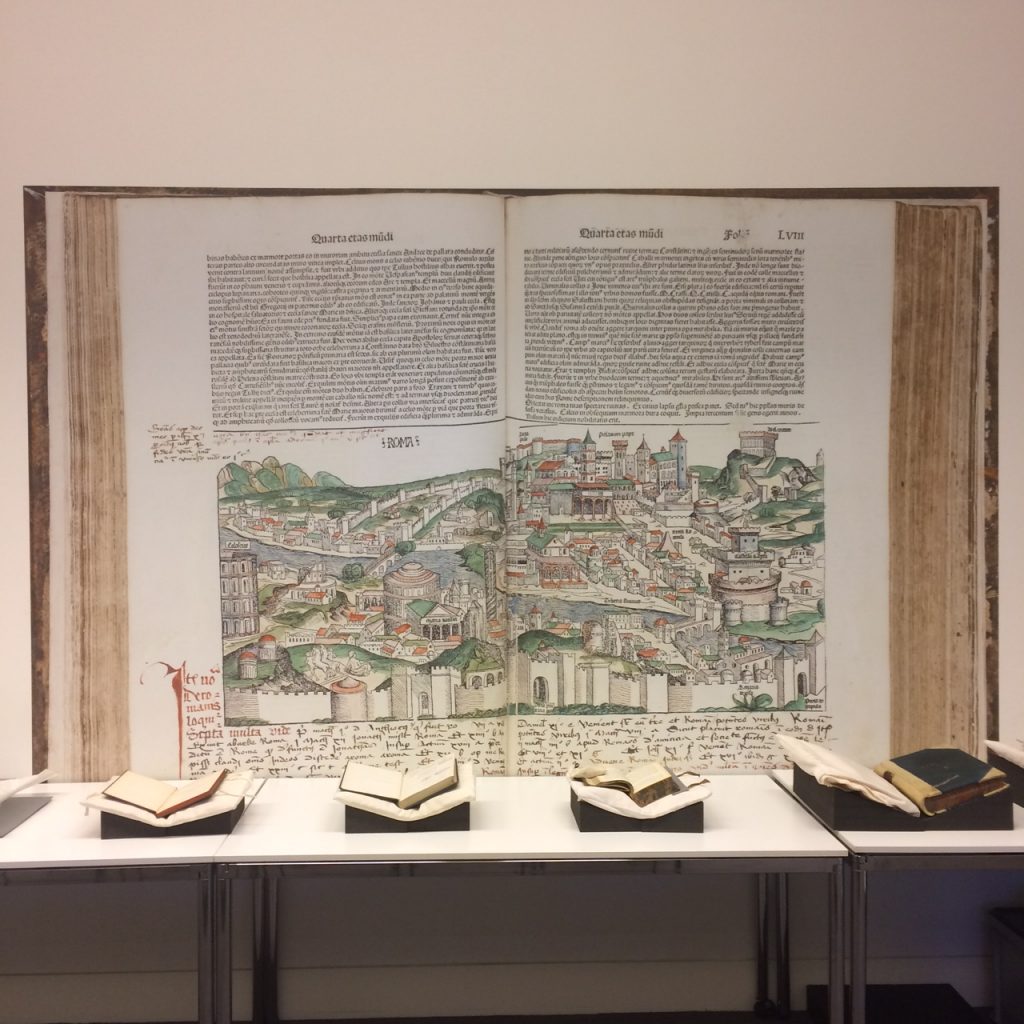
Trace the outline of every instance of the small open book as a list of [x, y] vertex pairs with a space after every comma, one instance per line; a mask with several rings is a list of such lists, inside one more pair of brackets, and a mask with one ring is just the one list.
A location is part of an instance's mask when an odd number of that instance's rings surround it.
[[587, 785], [618, 789], [624, 792], [639, 806], [646, 806], [658, 799], [688, 789], [690, 784], [704, 781], [700, 776], [693, 776], [691, 780], [681, 779], [659, 761], [633, 765], [611, 766], [600, 769], [584, 769], [582, 779]]
[[217, 791], [228, 772], [226, 768], [178, 786], [128, 770], [123, 772], [104, 788], [102, 792], [105, 796], [149, 811], [159, 818], [165, 818], [178, 811], [209, 798]]
[[340, 780], [339, 789], [375, 797], [395, 802], [401, 810], [414, 807], [430, 797], [454, 787], [458, 782], [458, 770], [454, 755], [421, 767], [405, 770], [384, 768], [352, 761], [348, 762]]

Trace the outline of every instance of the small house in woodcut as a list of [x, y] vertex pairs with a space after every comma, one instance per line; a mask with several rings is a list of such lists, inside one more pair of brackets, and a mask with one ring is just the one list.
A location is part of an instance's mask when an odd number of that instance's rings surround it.
[[259, 661], [266, 662], [272, 662], [276, 660], [278, 647], [276, 638], [270, 634], [265, 634], [259, 638], [257, 645], [257, 657]]
[[581, 570], [571, 555], [568, 543], [560, 536], [537, 532], [530, 537], [527, 543], [528, 552], [535, 567], [539, 582], [542, 587], [556, 587], [579, 585], [582, 581]]

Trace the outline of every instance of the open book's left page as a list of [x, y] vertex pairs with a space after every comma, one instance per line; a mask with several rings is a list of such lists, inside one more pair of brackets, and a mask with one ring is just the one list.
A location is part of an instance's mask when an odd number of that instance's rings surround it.
[[[394, 194], [337, 197], [123, 198], [109, 204], [104, 226], [114, 257], [123, 410], [124, 572], [123, 621], [127, 674], [98, 685], [126, 691], [132, 767], [152, 775], [190, 777], [224, 762], [266, 774], [327, 774], [352, 758], [409, 766], [453, 751], [493, 771], [504, 770], [504, 610], [495, 585], [503, 525], [498, 466], [504, 448], [503, 211], [501, 200], [478, 196]], [[50, 737], [54, 755], [71, 745], [73, 692], [52, 702]], [[66, 247], [67, 209], [47, 210], [51, 249]], [[64, 648], [50, 680], [75, 679], [74, 649]], [[76, 560], [75, 542], [54, 532], [55, 559]], [[51, 356], [51, 384], [77, 357]], [[67, 454], [54, 424], [51, 447], [56, 467]], [[87, 203], [96, 197], [49, 197], [51, 203]], [[59, 501], [82, 501], [69, 490]]]

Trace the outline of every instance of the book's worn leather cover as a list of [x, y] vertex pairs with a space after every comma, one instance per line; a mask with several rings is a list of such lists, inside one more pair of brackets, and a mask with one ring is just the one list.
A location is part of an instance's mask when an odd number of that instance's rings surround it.
[[915, 817], [873, 801], [859, 793], [820, 784], [810, 775], [794, 765], [794, 794], [829, 828], [848, 831], [911, 831], [1004, 830], [1013, 829], [1013, 807], [1010, 788], [989, 796], [979, 797], [937, 815]]
[[990, 751], [987, 758], [989, 764], [1004, 772], [1010, 785], [1011, 796], [1014, 803], [1024, 806], [1024, 768]]
[[346, 806], [344, 816], [344, 832], [349, 833], [397, 833], [439, 831], [465, 831], [470, 829], [470, 802], [465, 802], [447, 810], [425, 818], [410, 820], [399, 820], [351, 806]]
[[1003, 772], [962, 749], [946, 746], [942, 747], [928, 747], [890, 758], [875, 766], [874, 771], [893, 784], [925, 812], [939, 813], [973, 800], [979, 796], [992, 795], [1008, 785]]
[[650, 832], [702, 833], [704, 829], [704, 802], [700, 801], [656, 818], [634, 818], [616, 814], [580, 800], [574, 791], [570, 790], [570, 803], [573, 815], [579, 830], [583, 832], [635, 831]]
[[161, 838], [229, 834], [240, 819], [245, 809], [245, 800], [241, 797], [233, 810], [169, 827], [155, 826], [107, 812], [101, 812], [101, 826], [100, 830], [102, 839], [132, 838]]

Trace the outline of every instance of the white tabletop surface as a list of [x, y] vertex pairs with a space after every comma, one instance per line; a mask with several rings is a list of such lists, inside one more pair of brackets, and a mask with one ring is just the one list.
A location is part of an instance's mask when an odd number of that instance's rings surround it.
[[140, 866], [210, 863], [224, 839], [223, 835], [180, 837], [100, 839], [100, 811], [83, 807], [81, 801], [87, 796], [101, 789], [101, 783], [46, 783], [26, 789], [11, 799], [23, 796], [51, 796], [51, 801], [0, 841], [0, 869]]
[[[836, 834], [852, 852], [866, 854], [981, 854], [1024, 853], [1024, 808], [1014, 804], [1013, 813], [1014, 828], [1010, 830], [914, 831], [856, 831], [836, 830]], [[792, 791], [793, 771], [776, 770], [772, 773], [781, 785]]]
[[571, 814], [568, 783], [562, 778], [478, 778], [469, 831], [386, 834], [345, 834], [343, 805], [335, 799], [337, 779], [274, 779], [267, 781], [245, 815], [215, 854], [219, 862], [382, 861], [547, 859], [820, 857], [841, 859], [847, 853], [841, 844], [766, 774], [712, 776], [712, 794], [705, 802], [704, 833], [580, 833]]

